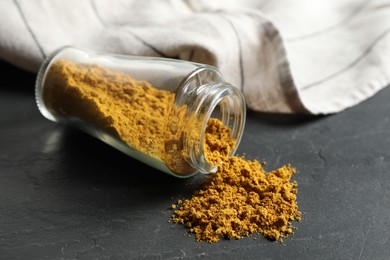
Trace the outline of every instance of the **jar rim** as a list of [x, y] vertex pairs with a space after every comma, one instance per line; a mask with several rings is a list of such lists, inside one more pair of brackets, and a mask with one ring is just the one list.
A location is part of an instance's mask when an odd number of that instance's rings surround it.
[[[237, 150], [243, 134], [246, 116], [246, 103], [242, 92], [238, 88], [223, 80], [221, 74], [217, 71], [213, 72], [214, 68], [205, 68], [203, 67], [190, 75], [195, 77], [198, 73], [208, 71], [212, 73], [218, 72], [216, 75], [220, 81], [210, 82], [196, 87], [197, 92], [193, 94], [196, 100], [192, 106], [188, 108], [190, 114], [196, 116], [196, 121], [200, 123], [199, 135], [195, 138], [191, 139], [190, 135], [194, 133], [187, 133], [187, 138], [184, 138], [184, 145], [187, 149], [188, 160], [191, 165], [198, 170], [199, 173], [205, 174], [209, 174], [217, 171], [219, 165], [213, 165], [206, 159], [205, 152], [205, 145], [204, 141], [206, 137], [206, 129], [209, 121], [216, 113], [223, 124], [231, 129], [231, 138], [235, 141], [233, 149], [230, 152], [229, 156], [233, 155]], [[186, 83], [190, 82], [187, 78]], [[183, 86], [184, 89], [189, 86]], [[194, 129], [188, 129], [190, 132]], [[195, 139], [198, 143], [192, 141]]]

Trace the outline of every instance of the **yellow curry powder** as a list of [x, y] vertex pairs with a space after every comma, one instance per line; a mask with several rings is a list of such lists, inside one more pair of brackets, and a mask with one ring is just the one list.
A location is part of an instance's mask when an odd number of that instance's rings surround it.
[[[162, 161], [175, 173], [184, 175], [195, 170], [185, 161], [182, 151], [180, 131], [168, 127], [169, 131], [164, 131], [167, 127], [167, 119], [174, 120], [179, 120], [184, 117], [185, 107], [175, 109], [175, 117], [169, 117], [174, 102], [175, 94], [166, 90], [154, 88], [149, 82], [135, 79], [123, 72], [107, 69], [95, 64], [80, 64], [65, 60], [58, 60], [52, 64], [46, 76], [43, 96], [47, 109], [55, 109], [54, 114], [68, 118], [76, 118], [81, 119], [98, 129], [118, 138], [135, 150]], [[171, 126], [179, 123], [170, 122]]]
[[247, 160], [241, 156], [226, 156], [226, 153], [220, 154], [219, 147], [228, 147], [224, 144], [230, 142], [227, 134], [223, 140], [219, 134], [220, 130], [213, 132], [214, 130], [224, 128], [219, 120], [212, 120], [208, 127], [209, 133], [205, 139], [207, 149], [206, 156], [211, 161], [218, 161], [221, 157], [224, 161], [219, 167], [217, 172], [209, 175], [201, 190], [195, 192], [190, 199], [180, 200], [171, 207], [176, 210], [170, 219], [174, 222], [186, 225], [195, 236], [197, 241], [218, 242], [221, 238], [238, 239], [256, 232], [261, 234], [270, 239], [280, 241], [289, 234], [293, 233], [292, 220], [301, 220], [301, 213], [296, 202], [297, 196], [297, 183], [290, 181], [292, 176], [297, 170], [290, 165], [286, 165], [274, 171], [267, 173], [257, 160]]
[[[162, 160], [170, 169], [179, 174], [185, 174], [194, 170], [185, 160], [179, 128], [181, 118], [185, 116], [185, 107], [179, 108], [174, 107], [175, 94], [165, 90], [155, 88], [148, 82], [135, 79], [125, 73], [111, 70], [92, 64], [79, 64], [64, 60], [53, 63], [47, 73], [43, 96], [46, 106], [56, 114], [64, 117], [81, 119], [111, 135], [117, 137], [129, 146], [152, 157]], [[171, 218], [172, 221], [186, 225], [198, 241], [217, 242], [222, 238], [237, 239], [257, 232], [271, 239], [280, 240], [293, 232], [292, 221], [301, 219], [296, 201], [297, 195], [297, 183], [290, 180], [296, 171], [292, 166], [286, 165], [277, 170], [267, 173], [257, 160], [250, 161], [241, 156], [228, 156], [236, 142], [230, 138], [230, 129], [217, 119], [210, 119], [206, 131], [204, 146], [206, 158], [211, 164], [219, 165], [217, 172], [209, 175], [200, 190], [195, 192], [190, 199], [180, 200], [171, 207], [175, 210]], [[179, 122], [170, 122], [173, 128], [167, 128], [168, 118]], [[176, 117], [168, 117], [173, 110]]]

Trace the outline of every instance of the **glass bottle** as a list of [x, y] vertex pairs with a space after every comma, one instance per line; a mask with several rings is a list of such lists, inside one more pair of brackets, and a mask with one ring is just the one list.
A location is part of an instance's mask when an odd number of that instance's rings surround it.
[[231, 129], [230, 137], [235, 141], [234, 146], [230, 153], [234, 154], [240, 142], [245, 124], [246, 106], [244, 98], [240, 90], [224, 80], [220, 72], [213, 66], [175, 59], [111, 54], [72, 46], [64, 46], [51, 54], [42, 64], [37, 77], [35, 91], [38, 108], [44, 117], [52, 121], [71, 125], [84, 131], [130, 156], [162, 171], [177, 177], [189, 177], [199, 173], [208, 174], [217, 170], [217, 166], [210, 163], [205, 157], [204, 140], [207, 123], [210, 118], [217, 118], [227, 127]]

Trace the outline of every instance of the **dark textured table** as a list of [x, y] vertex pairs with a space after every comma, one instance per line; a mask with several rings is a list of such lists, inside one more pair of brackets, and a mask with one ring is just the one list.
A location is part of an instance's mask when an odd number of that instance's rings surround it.
[[198, 189], [202, 179], [201, 174], [189, 179], [178, 179], [157, 171], [134, 160], [94, 138], [77, 130], [51, 122], [42, 117], [35, 104], [34, 93], [35, 75], [21, 70], [3, 62], [0, 66], [1, 70], [0, 97], [0, 259], [184, 259], [188, 258], [233, 259], [390, 259], [390, 88], [384, 90], [372, 98], [339, 114], [323, 117], [277, 115], [249, 112], [245, 132], [238, 153], [246, 154], [247, 158], [267, 161], [267, 170], [271, 170], [290, 162], [298, 171], [294, 178], [298, 183], [298, 202], [302, 215], [302, 221], [293, 223], [298, 229], [281, 244], [261, 237], [250, 237], [239, 240], [223, 240], [218, 243], [195, 242], [193, 236], [189, 236], [183, 226], [167, 222], [171, 214], [170, 205], [180, 198], [186, 198]]

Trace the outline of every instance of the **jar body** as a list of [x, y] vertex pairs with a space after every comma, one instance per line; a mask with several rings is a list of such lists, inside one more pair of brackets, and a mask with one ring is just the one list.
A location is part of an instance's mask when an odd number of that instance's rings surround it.
[[209, 163], [205, 157], [203, 143], [207, 122], [212, 117], [218, 117], [223, 124], [232, 129], [232, 137], [235, 141], [234, 153], [241, 138], [245, 121], [245, 103], [241, 91], [225, 82], [221, 74], [212, 66], [172, 59], [116, 55], [68, 46], [59, 49], [44, 61], [38, 74], [36, 85], [36, 98], [39, 109], [44, 116], [50, 120], [74, 126], [94, 136], [115, 148], [155, 168], [178, 177], [189, 177], [199, 172], [206, 173], [212, 172], [216, 166]]

